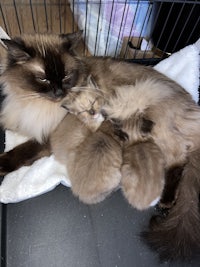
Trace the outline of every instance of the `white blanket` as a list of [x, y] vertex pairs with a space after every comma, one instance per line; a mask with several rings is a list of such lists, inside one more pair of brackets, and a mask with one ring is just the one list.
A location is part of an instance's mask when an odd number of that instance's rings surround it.
[[[0, 188], [0, 201], [3, 203], [9, 203], [18, 202], [36, 196], [54, 189], [57, 185], [61, 183], [66, 186], [70, 186], [70, 181], [65, 166], [64, 166], [57, 162], [53, 156], [43, 158], [35, 162], [32, 166], [24, 167], [5, 176]], [[198, 97], [199, 77], [199, 62], [200, 40], [196, 44], [188, 46], [178, 52], [175, 53], [155, 66], [155, 69], [168, 76], [184, 87], [192, 96], [195, 101], [198, 102], [199, 96]], [[7, 151], [19, 144], [28, 139], [6, 130], [5, 150]]]

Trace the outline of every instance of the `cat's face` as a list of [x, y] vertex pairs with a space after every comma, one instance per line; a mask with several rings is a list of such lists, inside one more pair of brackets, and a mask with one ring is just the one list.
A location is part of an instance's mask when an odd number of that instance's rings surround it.
[[56, 35], [45, 35], [23, 36], [19, 38], [15, 38], [12, 40], [2, 40], [8, 49], [8, 56], [7, 65], [3, 75], [3, 79], [4, 83], [8, 84], [10, 88], [17, 88], [18, 93], [31, 94], [37, 94], [53, 101], [58, 101], [64, 97], [70, 89], [78, 84], [83, 82], [83, 77], [81, 78], [79, 74], [80, 70], [79, 61], [75, 59], [73, 51], [74, 45], [80, 37], [81, 33], [77, 33], [73, 34], [69, 34], [60, 36]]
[[74, 114], [89, 128], [94, 131], [95, 130], [99, 127], [104, 119], [101, 113], [101, 110], [104, 103], [104, 99], [100, 91], [90, 87], [80, 88], [76, 87], [78, 88], [73, 88], [69, 94], [63, 99], [62, 106], [63, 107], [70, 113]]

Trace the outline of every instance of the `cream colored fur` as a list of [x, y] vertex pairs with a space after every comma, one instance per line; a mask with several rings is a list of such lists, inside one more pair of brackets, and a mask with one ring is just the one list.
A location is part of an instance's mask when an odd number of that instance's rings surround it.
[[[161, 151], [150, 139], [148, 135], [143, 135], [141, 130], [142, 122], [142, 113], [137, 109], [136, 114], [126, 114], [126, 131], [129, 123], [129, 140], [141, 141], [141, 143], [134, 144], [127, 147], [125, 142], [123, 157], [123, 163], [120, 157], [121, 153], [119, 145], [108, 136], [112, 131], [112, 127], [111, 123], [107, 122], [110, 128], [103, 134], [100, 126], [102, 122], [88, 112], [92, 107], [95, 115], [99, 115], [104, 101], [106, 100], [93, 88], [90, 87], [86, 88], [76, 88], [63, 99], [62, 105], [81, 120], [88, 129], [95, 131], [100, 127], [100, 132], [98, 131], [92, 136], [89, 132], [85, 133], [86, 139], [82, 140], [83, 127], [79, 130], [80, 125], [71, 120], [70, 129], [67, 125], [72, 118], [66, 118], [64, 121], [65, 129], [61, 128], [63, 124], [62, 122], [53, 136], [59, 132], [65, 132], [65, 136], [57, 136], [57, 140], [53, 140], [54, 148], [58, 157], [62, 155], [66, 159], [60, 158], [63, 162], [67, 163], [67, 167], [72, 183], [72, 189], [75, 195], [79, 196], [80, 199], [88, 203], [94, 201], [94, 196], [98, 194], [98, 200], [102, 200], [106, 192], [109, 193], [117, 186], [120, 180], [121, 187], [124, 194], [130, 204], [138, 209], [146, 209], [157, 199], [161, 197], [164, 186], [164, 175], [165, 167], [164, 158]], [[107, 107], [113, 108], [112, 104], [120, 108], [124, 109], [124, 105], [128, 105], [127, 110], [130, 111], [129, 101], [133, 101], [130, 97], [127, 103], [127, 97], [123, 103], [124, 93], [119, 89], [116, 93], [116, 103], [112, 97]], [[70, 147], [73, 142], [75, 128], [77, 128], [76, 141], [70, 150], [66, 146], [70, 140]], [[92, 138], [94, 143], [101, 141], [102, 148], [98, 152], [98, 147], [92, 146], [91, 143]], [[125, 89], [129, 95], [132, 96], [132, 92], [133, 88], [127, 87]], [[58, 147], [55, 145], [60, 142], [58, 140], [64, 140], [57, 153]], [[67, 152], [63, 154], [63, 147], [65, 147]], [[145, 105], [140, 104], [141, 108]], [[138, 86], [138, 92], [141, 87]], [[115, 163], [116, 167], [112, 168]], [[90, 156], [90, 155], [92, 155], [92, 162]], [[79, 168], [75, 165], [79, 164]], [[70, 134], [71, 138], [67, 135]], [[121, 169], [120, 160], [122, 165]]]
[[120, 145], [117, 141], [112, 138], [112, 131], [106, 130], [106, 133], [103, 126], [98, 129], [94, 134], [78, 119], [74, 115], [68, 114], [65, 118], [59, 125], [55, 132], [52, 134], [50, 139], [53, 152], [56, 158], [67, 167], [67, 171], [71, 182], [73, 193], [82, 201], [88, 204], [95, 203], [101, 201], [114, 190], [118, 187], [121, 179], [121, 173], [120, 169], [122, 162], [122, 153]]
[[149, 208], [154, 200], [158, 199], [161, 197], [165, 182], [164, 183], [165, 171], [165, 164], [164, 157], [158, 146], [149, 140], [148, 142], [143, 142], [137, 143], [127, 147], [124, 151], [123, 156], [123, 164], [121, 170], [122, 176], [121, 183], [121, 187], [124, 194], [129, 203], [137, 209], [141, 210]]
[[128, 86], [116, 88], [116, 95], [109, 100], [109, 104], [104, 107], [105, 110], [109, 117], [122, 120], [122, 129], [129, 134], [129, 144], [141, 140], [141, 132], [137, 133], [136, 122], [138, 117], [142, 116], [154, 122], [153, 129], [149, 135], [160, 148], [165, 157], [166, 165], [168, 168], [174, 164], [181, 164], [185, 162], [187, 157], [187, 153], [193, 151], [195, 148], [200, 146], [200, 140], [199, 136], [200, 130], [200, 108], [183, 89], [175, 83], [172, 86], [166, 82], [155, 81], [150, 78], [145, 81], [137, 82], [135, 86]]
[[67, 113], [68, 112], [60, 107], [61, 103], [59, 102], [54, 102], [40, 96], [24, 90], [15, 86], [13, 91], [14, 81], [13, 84], [10, 84], [4, 87], [3, 91], [8, 95], [3, 103], [1, 115], [0, 120], [4, 127], [13, 131], [19, 132], [21, 134], [31, 138], [34, 137], [38, 142], [42, 143], [48, 136], [58, 125]]
[[137, 113], [143, 113], [151, 106], [159, 104], [164, 99], [171, 97], [174, 97], [175, 93], [171, 87], [170, 91], [166, 84], [162, 84], [158, 81], [157, 81], [150, 78], [143, 81], [136, 81], [136, 84], [134, 86], [130, 85], [122, 86], [115, 88], [115, 96], [110, 98], [106, 107], [105, 105], [105, 110], [109, 115], [111, 117], [121, 119], [121, 120], [128, 119], [133, 115]]
[[[99, 128], [104, 119], [101, 113], [101, 110], [104, 103], [104, 99], [101, 92], [93, 87], [92, 88], [90, 84], [88, 84], [89, 87], [80, 88], [78, 87], [72, 88], [72, 91], [64, 98], [62, 102], [62, 106], [66, 108], [69, 112], [77, 116], [85, 125], [89, 129], [94, 132]], [[90, 112], [91, 108], [94, 113], [92, 115]]]

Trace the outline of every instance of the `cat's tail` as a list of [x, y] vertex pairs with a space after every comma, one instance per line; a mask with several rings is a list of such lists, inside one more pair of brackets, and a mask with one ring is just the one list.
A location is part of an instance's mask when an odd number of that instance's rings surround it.
[[200, 208], [199, 204], [200, 182], [200, 150], [197, 150], [189, 154], [188, 162], [185, 166], [183, 171], [181, 180], [179, 185], [176, 203], [169, 212], [169, 214], [165, 217], [155, 216], [151, 218], [149, 230], [141, 234], [148, 243], [150, 247], [158, 252], [161, 260], [190, 260], [196, 253], [200, 253]]

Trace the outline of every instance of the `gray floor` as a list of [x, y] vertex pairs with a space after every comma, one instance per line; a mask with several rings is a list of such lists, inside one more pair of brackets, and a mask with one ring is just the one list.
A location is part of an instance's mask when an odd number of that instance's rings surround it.
[[10, 204], [3, 207], [3, 216], [2, 253], [5, 258], [2, 262], [2, 267], [105, 267], [133, 267], [166, 266], [182, 267], [191, 266], [195, 267], [200, 266], [199, 261], [188, 264], [171, 264], [167, 263], [159, 264], [156, 254], [149, 250], [139, 238], [139, 233], [147, 224], [152, 211], [144, 212], [139, 212], [130, 207], [121, 194], [121, 192], [117, 192], [100, 204], [88, 206], [81, 203], [71, 194], [71, 191], [63, 186], [59, 186], [54, 190], [41, 196], [15, 204]]

